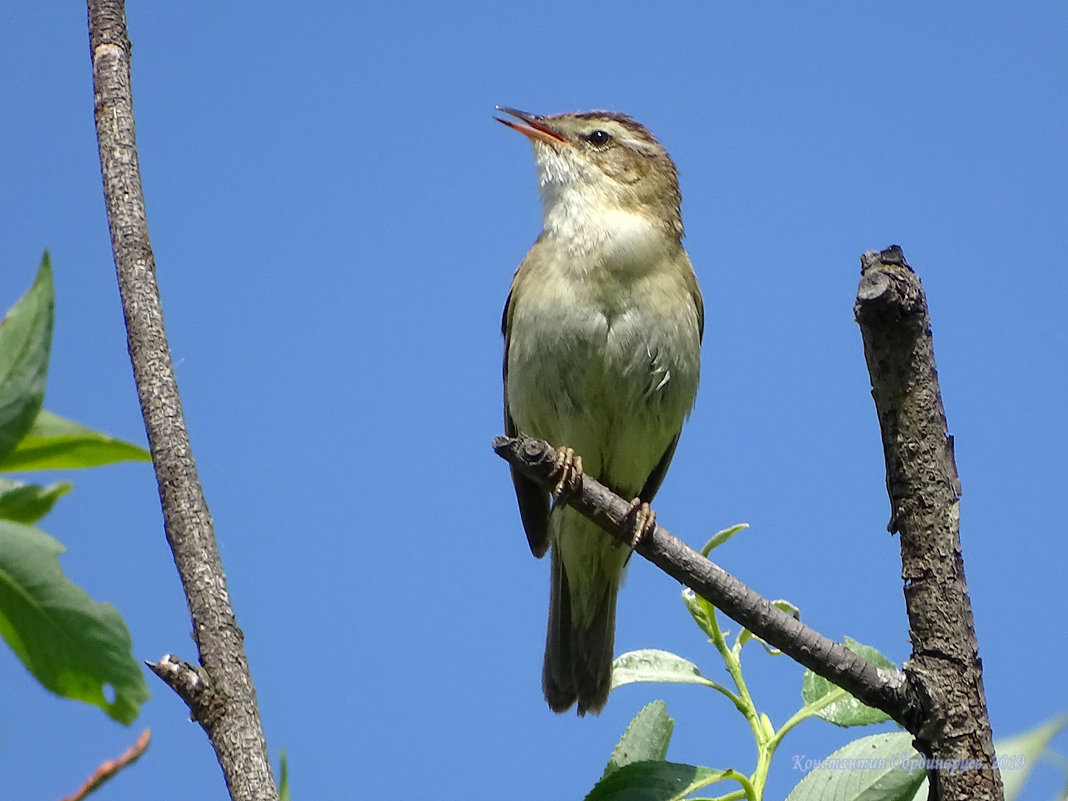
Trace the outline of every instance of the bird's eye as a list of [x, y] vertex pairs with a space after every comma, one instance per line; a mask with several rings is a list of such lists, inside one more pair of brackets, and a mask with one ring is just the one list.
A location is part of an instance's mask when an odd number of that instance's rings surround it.
[[602, 147], [608, 144], [612, 137], [608, 132], [598, 129], [586, 134], [584, 138], [591, 144], [596, 147]]

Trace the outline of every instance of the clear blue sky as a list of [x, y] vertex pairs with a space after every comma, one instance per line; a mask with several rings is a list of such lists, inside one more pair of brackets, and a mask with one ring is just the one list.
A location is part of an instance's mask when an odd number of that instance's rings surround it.
[[[964, 489], [961, 530], [995, 735], [1008, 737], [1068, 708], [1064, 611], [1068, 468], [1065, 228], [1068, 221], [1068, 5], [946, 3], [532, 4], [135, 3], [130, 14], [138, 134], [150, 223], [180, 387], [273, 752], [288, 750], [294, 798], [579, 798], [592, 785], [628, 719], [649, 700], [664, 698], [677, 724], [671, 759], [750, 771], [753, 750], [741, 718], [716, 694], [696, 688], [632, 686], [615, 693], [600, 718], [556, 717], [545, 708], [539, 685], [549, 566], [529, 556], [506, 469], [488, 445], [501, 430], [499, 318], [512, 273], [541, 226], [529, 145], [491, 119], [494, 103], [545, 113], [600, 107], [628, 112], [655, 131], [680, 166], [689, 247], [707, 306], [702, 391], [657, 504], [660, 522], [695, 545], [737, 520], [753, 528], [716, 554], [726, 568], [768, 596], [790, 598], [824, 634], [869, 642], [900, 663], [909, 653], [896, 539], [888, 535], [881, 446], [852, 305], [862, 251], [900, 243], [928, 289], [940, 377]], [[30, 283], [42, 251], [51, 248], [57, 283], [57, 323], [47, 408], [119, 436], [144, 441], [125, 345], [99, 181], [84, 8], [35, 2], [10, 11], [0, 66], [5, 123], [0, 129], [0, 304], [6, 309]], [[0, 771], [5, 799], [59, 799], [150, 725], [154, 743], [143, 761], [98, 794], [100, 799], [225, 797], [208, 741], [173, 694], [150, 676], [154, 696], [132, 730], [38, 688], [12, 656], [0, 651]], [[185, 606], [165, 543], [151, 469], [126, 465], [84, 472], [42, 527], [68, 545], [63, 567], [97, 599], [113, 602], [131, 625], [137, 658], [195, 657]], [[617, 648], [667, 647], [721, 678], [721, 667], [682, 607], [676, 583], [636, 558], [621, 596]], [[800, 667], [752, 648], [746, 664], [757, 699], [778, 725], [799, 705]], [[791, 755], [820, 756], [859, 734], [813, 721], [786, 739], [768, 798], [780, 797], [799, 779]], [[1029, 799], [1052, 798], [1059, 773], [1040, 766]]]

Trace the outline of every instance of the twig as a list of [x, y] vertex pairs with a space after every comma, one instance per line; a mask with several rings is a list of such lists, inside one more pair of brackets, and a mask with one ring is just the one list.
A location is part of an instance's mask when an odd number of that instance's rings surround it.
[[271, 801], [277, 797], [241, 633], [231, 606], [210, 515], [195, 466], [179, 396], [163, 322], [154, 257], [149, 241], [137, 154], [131, 89], [130, 48], [122, 0], [88, 0], [90, 45], [93, 70], [95, 117], [105, 198], [132, 365], [157, 478], [167, 536], [187, 599], [201, 664], [212, 681], [212, 692], [181, 695], [212, 741], [232, 799]]
[[101, 764], [74, 794], [67, 797], [61, 801], [82, 801], [101, 786], [116, 775], [120, 771], [128, 767], [138, 760], [147, 750], [151, 737], [151, 731], [147, 728], [131, 746], [116, 759], [108, 760]]
[[878, 254], [869, 251], [861, 257], [862, 275], [854, 311], [861, 330], [881, 430], [892, 515], [889, 530], [900, 532], [905, 599], [913, 648], [912, 658], [903, 666], [911, 684], [923, 688], [932, 700], [934, 714], [917, 734], [917, 748], [934, 760], [968, 760], [962, 764], [986, 765], [983, 770], [930, 771], [932, 799], [1001, 799], [1002, 785], [995, 759], [972, 611], [965, 580], [959, 530], [959, 501], [961, 490], [935, 368], [931, 324], [922, 285], [896, 245]]
[[[657, 524], [653, 531], [638, 542], [636, 552], [713, 604], [725, 614], [800, 663], [846, 690], [866, 704], [881, 709], [907, 728], [917, 727], [926, 714], [903, 674], [881, 668], [817, 632], [778, 608]], [[566, 497], [567, 503], [597, 523], [620, 542], [630, 543], [631, 531], [625, 520], [632, 505], [589, 476], [583, 476], [580, 490]], [[548, 489], [554, 485], [555, 449], [548, 443], [520, 435], [516, 438], [496, 437], [493, 443], [495, 452], [529, 477]]]

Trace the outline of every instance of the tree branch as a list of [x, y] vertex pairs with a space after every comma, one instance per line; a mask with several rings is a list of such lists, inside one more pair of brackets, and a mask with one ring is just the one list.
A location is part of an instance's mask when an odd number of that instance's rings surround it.
[[966, 585], [959, 532], [959, 501], [961, 490], [935, 368], [931, 324], [922, 285], [897, 246], [879, 253], [867, 252], [861, 257], [862, 275], [854, 311], [861, 330], [881, 430], [892, 515], [888, 529], [900, 532], [905, 599], [914, 653], [904, 669], [912, 684], [922, 686], [935, 703], [934, 715], [917, 734], [917, 747], [932, 759], [971, 760], [988, 770], [930, 771], [932, 799], [1001, 799], [1002, 785], [995, 759], [972, 611]]
[[[916, 737], [917, 748], [946, 769], [929, 771], [932, 800], [1002, 799], [1002, 787], [994, 753], [971, 609], [964, 577], [959, 534], [959, 498], [961, 493], [935, 370], [930, 323], [922, 286], [897, 247], [862, 255], [862, 278], [854, 311], [861, 329], [882, 435], [892, 510], [890, 531], [900, 531], [905, 595], [914, 654], [901, 673], [880, 669], [783, 612], [659, 526], [636, 545], [637, 552], [712, 603], [725, 614], [810, 669], [894, 718]], [[579, 491], [565, 500], [624, 544], [632, 535], [625, 520], [631, 504], [586, 475]], [[494, 439], [495, 452], [548, 490], [555, 485], [555, 450], [549, 443], [522, 437]]]
[[[231, 798], [246, 801], [269, 801], [277, 797], [241, 633], [231, 606], [210, 515], [196, 469], [185, 424], [164, 326], [153, 252], [149, 241], [137, 154], [131, 89], [130, 48], [122, 0], [88, 0], [90, 46], [93, 71], [95, 116], [105, 199], [134, 375], [159, 488], [166, 533], [187, 599], [201, 664], [211, 681], [211, 692], [180, 693], [210, 738], [223, 770]], [[176, 673], [171, 660], [161, 660], [155, 672]]]
[[[881, 668], [822, 635], [776, 607], [753, 590], [674, 536], [658, 524], [653, 531], [638, 542], [636, 552], [713, 604], [726, 615], [810, 669], [848, 691], [863, 702], [884, 711], [911, 731], [927, 716], [920, 697], [915, 695], [903, 674]], [[632, 505], [591, 477], [583, 475], [580, 490], [565, 499], [567, 503], [597, 523], [618, 541], [629, 545], [633, 533], [624, 521]], [[497, 437], [493, 442], [495, 453], [548, 490], [555, 485], [555, 448], [546, 442], [519, 435], [515, 438]]]

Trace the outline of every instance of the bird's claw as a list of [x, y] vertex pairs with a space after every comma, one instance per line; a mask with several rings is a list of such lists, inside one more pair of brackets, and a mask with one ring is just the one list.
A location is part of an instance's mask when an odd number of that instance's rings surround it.
[[559, 447], [556, 453], [556, 459], [553, 474], [558, 476], [558, 480], [552, 492], [554, 502], [571, 495], [580, 489], [583, 472], [581, 456], [577, 455], [571, 447]]
[[632, 552], [644, 537], [649, 536], [656, 527], [656, 514], [646, 502], [642, 502], [639, 498], [633, 498], [630, 508], [624, 517], [623, 524], [633, 534], [630, 546]]

